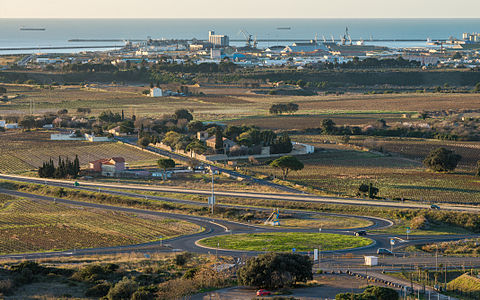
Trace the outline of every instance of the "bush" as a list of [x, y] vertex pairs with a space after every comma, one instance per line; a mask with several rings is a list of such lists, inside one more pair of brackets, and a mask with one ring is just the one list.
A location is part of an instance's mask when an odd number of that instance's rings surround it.
[[413, 229], [427, 229], [429, 228], [429, 224], [428, 220], [425, 216], [421, 215], [420, 216], [414, 217], [410, 222], [410, 227]]
[[274, 289], [279, 288], [288, 287], [297, 282], [304, 282], [313, 278], [312, 269], [313, 263], [308, 256], [288, 253], [267, 253], [254, 258], [249, 259], [244, 266], [241, 267], [238, 272], [238, 277], [240, 284], [264, 288]]
[[430, 152], [428, 156], [424, 159], [423, 164], [428, 168], [436, 172], [446, 172], [453, 171], [457, 167], [458, 163], [461, 159], [461, 156], [448, 149], [441, 147]]
[[107, 264], [105, 265], [89, 265], [80, 270], [73, 274], [72, 278], [81, 281], [94, 282], [98, 280], [106, 279], [113, 273], [117, 270], [119, 266], [115, 264]]
[[107, 295], [111, 287], [111, 286], [108, 282], [104, 282], [99, 284], [98, 284], [91, 287], [86, 291], [85, 296], [90, 297], [103, 297]]
[[151, 300], [155, 299], [155, 297], [153, 293], [149, 291], [145, 290], [136, 290], [132, 295], [131, 299], [134, 300]]
[[378, 300], [398, 300], [399, 296], [397, 292], [393, 289], [384, 287], [372, 286], [374, 287], [368, 287], [360, 294], [347, 293], [337, 294], [335, 298], [337, 300], [348, 300], [352, 299], [359, 300], [369, 300], [373, 299]]
[[138, 283], [133, 279], [129, 279], [131, 278], [124, 277], [124, 278], [115, 284], [109, 291], [107, 295], [108, 300], [113, 300], [130, 299], [132, 295], [138, 288]]

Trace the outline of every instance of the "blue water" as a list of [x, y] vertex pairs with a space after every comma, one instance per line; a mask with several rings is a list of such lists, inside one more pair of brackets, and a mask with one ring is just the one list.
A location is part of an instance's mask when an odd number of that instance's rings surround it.
[[[71, 46], [110, 45], [120, 43], [96, 42], [69, 43], [68, 39], [145, 39], [149, 37], [155, 39], [168, 38], [188, 39], [192, 38], [207, 39], [209, 30], [214, 30], [219, 34], [227, 34], [232, 39], [243, 39], [240, 30], [245, 30], [260, 39], [314, 39], [316, 34], [321, 41], [323, 36], [329, 41], [332, 35], [336, 40], [343, 34], [347, 25], [353, 39], [424, 39], [446, 39], [452, 36], [460, 39], [462, 32], [480, 32], [480, 19], [0, 19], [0, 48], [25, 47]], [[47, 31], [19, 31], [21, 26], [30, 27], [44, 27]], [[74, 50], [54, 50], [49, 52], [77, 52], [85, 49]], [[409, 43], [408, 46], [418, 45], [422, 47], [425, 43]], [[277, 27], [291, 27], [291, 30], [278, 30]], [[273, 42], [262, 44], [266, 46], [279, 43]], [[0, 50], [1, 55], [7, 52]], [[29, 53], [39, 51], [25, 51]]]

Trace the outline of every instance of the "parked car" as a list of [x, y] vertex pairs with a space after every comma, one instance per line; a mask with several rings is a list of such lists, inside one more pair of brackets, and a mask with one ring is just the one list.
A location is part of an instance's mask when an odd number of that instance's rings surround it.
[[429, 207], [432, 209], [438, 210], [441, 208], [437, 205], [433, 204]]
[[271, 295], [271, 292], [263, 289], [261, 289], [257, 291], [256, 294], [258, 296], [267, 296]]
[[355, 231], [354, 234], [356, 236], [366, 236], [367, 234], [368, 233], [364, 230], [359, 230], [361, 231]]
[[377, 254], [382, 255], [393, 255], [393, 252], [385, 248], [378, 248], [377, 250]]

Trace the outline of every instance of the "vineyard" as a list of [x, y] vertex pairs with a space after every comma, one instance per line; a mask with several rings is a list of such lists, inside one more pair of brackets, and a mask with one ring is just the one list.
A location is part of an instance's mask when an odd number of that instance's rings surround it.
[[160, 236], [165, 238], [199, 231], [200, 227], [190, 223], [178, 220], [163, 218], [149, 218], [123, 213], [94, 209], [89, 209], [61, 204], [21, 199], [8, 200], [8, 197], [0, 211], [0, 253], [20, 253], [36, 251], [43, 251], [98, 247], [116, 246], [141, 243], [158, 240]]
[[[430, 172], [424, 169], [421, 163], [395, 156], [386, 156], [369, 152], [349, 150], [340, 150], [330, 149], [299, 158], [306, 165], [303, 170], [289, 173], [288, 180], [316, 189], [318, 192], [329, 195], [336, 195], [352, 197], [356, 194], [361, 183], [373, 183], [380, 190], [378, 196], [393, 199], [401, 199], [422, 200], [431, 202], [470, 203], [480, 203], [480, 180], [476, 177], [469, 173], [459, 172], [448, 174]], [[281, 172], [265, 165], [249, 167], [255, 172], [265, 175], [274, 174], [279, 178]]]
[[42, 131], [26, 132], [10, 131], [5, 133], [0, 133], [0, 172], [14, 174], [18, 174], [37, 169], [42, 163], [50, 158], [56, 161], [58, 156], [74, 158], [78, 154], [82, 166], [87, 165], [89, 161], [117, 156], [124, 157], [127, 162], [137, 165], [141, 163], [154, 164], [159, 156], [117, 143], [92, 143], [84, 141], [50, 141], [50, 132]]

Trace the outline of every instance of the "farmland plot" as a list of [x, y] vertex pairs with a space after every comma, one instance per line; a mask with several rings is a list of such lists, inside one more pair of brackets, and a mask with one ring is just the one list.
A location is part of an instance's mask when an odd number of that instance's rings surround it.
[[146, 217], [97, 209], [88, 209], [62, 204], [37, 201], [26, 199], [16, 199], [5, 202], [0, 210], [0, 253], [16, 253], [98, 247], [116, 246], [141, 243], [158, 240], [160, 236], [165, 238], [199, 231], [200, 227], [190, 223], [174, 219]]

